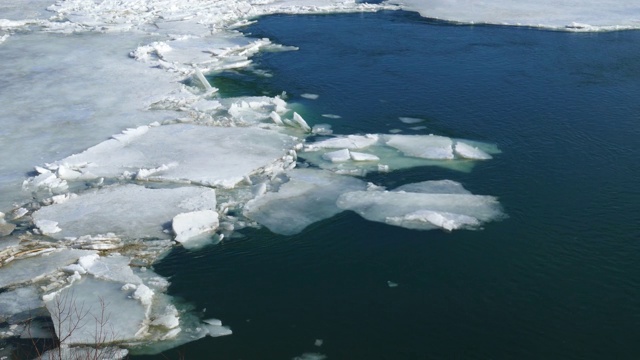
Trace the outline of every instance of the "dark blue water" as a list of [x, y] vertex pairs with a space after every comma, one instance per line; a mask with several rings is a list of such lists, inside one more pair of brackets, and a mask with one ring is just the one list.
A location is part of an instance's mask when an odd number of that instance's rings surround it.
[[[233, 336], [198, 341], [177, 349], [188, 359], [289, 359], [307, 352], [319, 352], [331, 359], [640, 359], [640, 118], [640, 32], [581, 34], [495, 26], [457, 26], [425, 20], [412, 13], [390, 13], [313, 16], [270, 16], [244, 31], [301, 49], [294, 52], [262, 54], [255, 59], [258, 68], [271, 72], [274, 77], [247, 79], [246, 74], [229, 75], [229, 92], [279, 93], [286, 90], [292, 102], [300, 102], [305, 118], [312, 123], [331, 123], [336, 133], [385, 133], [394, 128], [417, 134], [432, 133], [497, 143], [503, 153], [465, 173], [427, 167], [371, 176], [368, 180], [390, 187], [410, 182], [445, 178], [458, 181], [475, 194], [497, 195], [510, 218], [486, 225], [482, 231], [413, 231], [370, 222], [348, 212], [309, 227], [301, 234], [289, 237], [275, 235], [264, 229], [241, 232], [246, 236], [195, 252], [177, 250], [155, 267], [158, 272], [172, 278], [171, 294], [184, 298], [232, 327]], [[398, 117], [420, 117], [426, 122], [409, 125], [399, 122]], [[299, 97], [306, 92], [320, 95], [316, 101]], [[334, 120], [319, 116], [328, 113], [343, 116]], [[323, 339], [322, 347], [314, 346], [315, 339]], [[418, 124], [427, 129], [412, 130]], [[389, 288], [387, 281], [399, 284]]]

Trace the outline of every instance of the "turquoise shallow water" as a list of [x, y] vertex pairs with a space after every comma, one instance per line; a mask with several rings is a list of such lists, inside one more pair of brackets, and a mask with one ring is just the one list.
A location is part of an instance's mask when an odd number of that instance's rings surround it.
[[[228, 95], [287, 92], [310, 123], [331, 123], [336, 133], [384, 133], [397, 128], [405, 134], [437, 134], [496, 143], [503, 152], [492, 160], [478, 164], [470, 173], [427, 167], [371, 176], [367, 180], [391, 187], [412, 182], [444, 178], [458, 181], [475, 194], [497, 195], [509, 218], [486, 225], [482, 231], [419, 232], [368, 222], [349, 212], [313, 225], [294, 237], [276, 236], [266, 229], [241, 231], [245, 236], [194, 252], [177, 249], [155, 267], [160, 274], [171, 277], [171, 294], [185, 299], [208, 316], [220, 318], [234, 330], [233, 336], [196, 341], [167, 354], [182, 353], [188, 359], [289, 359], [307, 352], [321, 353], [332, 359], [634, 359], [640, 357], [640, 195], [638, 188], [640, 148], [640, 31], [581, 34], [495, 26], [460, 26], [426, 20], [406, 11], [385, 13], [314, 16], [270, 16], [243, 30], [252, 35], [299, 47], [300, 51], [262, 54], [255, 59], [256, 67], [274, 75], [262, 78], [247, 73], [226, 75]], [[421, 124], [403, 124], [398, 117], [422, 118]], [[305, 92], [320, 95], [316, 101], [301, 97]], [[339, 114], [341, 119], [323, 118], [320, 114]]]

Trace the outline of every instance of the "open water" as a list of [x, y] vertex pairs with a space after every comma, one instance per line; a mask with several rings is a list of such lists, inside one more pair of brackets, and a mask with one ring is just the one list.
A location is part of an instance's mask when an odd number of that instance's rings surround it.
[[[187, 300], [197, 309], [223, 320], [235, 332], [230, 337], [202, 339], [156, 357], [136, 357], [132, 359], [173, 358], [181, 354], [187, 359], [291, 359], [306, 353], [320, 353], [331, 359], [640, 359], [640, 32], [574, 33], [512, 27], [455, 25], [427, 20], [407, 11], [383, 13], [312, 16], [272, 16], [263, 18], [243, 32], [301, 48], [297, 51], [261, 54], [255, 60], [259, 75], [248, 72], [223, 74], [211, 81], [229, 95], [276, 94], [285, 91], [310, 123], [331, 123], [335, 133], [385, 133], [398, 129], [404, 134], [436, 134], [496, 143], [503, 152], [466, 173], [432, 167], [425, 167], [371, 176], [366, 180], [392, 188], [410, 182], [444, 179], [459, 181], [474, 194], [497, 196], [509, 218], [475, 231], [415, 231], [369, 222], [349, 211], [313, 225], [297, 236], [278, 236], [265, 229], [240, 231], [245, 236], [192, 252], [177, 248], [154, 268], [171, 280], [170, 294]], [[420, 124], [404, 124], [398, 117], [423, 118]], [[300, 96], [304, 93], [320, 95], [315, 101]], [[340, 114], [340, 119], [324, 118], [321, 114]]]

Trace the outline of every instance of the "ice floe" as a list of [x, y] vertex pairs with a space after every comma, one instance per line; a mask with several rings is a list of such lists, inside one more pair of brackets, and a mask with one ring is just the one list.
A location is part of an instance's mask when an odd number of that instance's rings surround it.
[[169, 223], [178, 213], [200, 210], [215, 210], [216, 206], [215, 192], [213, 189], [194, 187], [182, 187], [170, 189], [150, 189], [137, 185], [130, 184], [121, 186], [111, 186], [85, 193], [62, 204], [56, 204], [44, 207], [34, 213], [33, 217], [36, 224], [45, 220], [56, 222], [61, 230], [50, 235], [57, 239], [76, 238], [86, 235], [99, 235], [111, 232], [117, 236], [131, 239], [150, 238], [167, 238], [171, 236], [162, 230], [165, 223]]
[[461, 171], [470, 171], [474, 164], [473, 160], [487, 160], [492, 158], [492, 154], [496, 154], [500, 152], [495, 145], [473, 141], [456, 139], [442, 136], [431, 135], [367, 134], [365, 135], [339, 135], [322, 140], [306, 144], [300, 155], [308, 161], [322, 168], [344, 174], [361, 175], [374, 171], [390, 171], [419, 166], [438, 166]]
[[486, 222], [498, 220], [504, 216], [499, 203], [495, 197], [471, 194], [459, 184], [451, 181], [429, 181], [424, 183], [407, 185], [391, 191], [382, 190], [346, 192], [337, 199], [337, 205], [342, 209], [354, 211], [366, 219], [411, 229], [426, 230], [440, 228], [449, 231], [459, 229], [476, 229]]
[[581, 31], [606, 31], [632, 29], [640, 28], [638, 21], [639, 11], [636, 2], [632, 0], [612, 1], [547, 0], [535, 1], [511, 1], [497, 0], [478, 2], [466, 0], [438, 0], [434, 1], [408, 0], [398, 1], [392, 0], [388, 2], [401, 4], [404, 9], [419, 12], [422, 16], [426, 17], [465, 23], [481, 23], [550, 28], [556, 30]]
[[279, 187], [277, 191], [269, 192], [250, 201], [244, 206], [244, 215], [269, 228], [272, 232], [285, 235], [292, 235], [298, 233], [311, 224], [334, 215], [341, 211], [336, 205], [336, 199], [343, 193], [349, 191], [362, 190], [366, 189], [366, 183], [359, 179], [338, 175], [315, 169], [294, 169], [286, 173], [286, 182]]
[[83, 152], [61, 160], [49, 165], [49, 170], [56, 170], [58, 175], [63, 180], [106, 178], [125, 178], [182, 183], [190, 183], [231, 188], [248, 176], [264, 167], [280, 161], [282, 167], [287, 167], [292, 163], [285, 158], [289, 150], [295, 148], [296, 142], [294, 138], [277, 132], [254, 128], [216, 127], [185, 124], [176, 124], [156, 127], [143, 126], [118, 135]]

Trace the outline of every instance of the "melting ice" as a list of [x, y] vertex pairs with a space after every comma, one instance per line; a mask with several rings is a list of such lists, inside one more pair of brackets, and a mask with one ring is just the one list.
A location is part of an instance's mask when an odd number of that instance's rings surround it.
[[[221, 98], [203, 76], [230, 69], [251, 67], [251, 57], [261, 51], [291, 51], [297, 48], [273, 43], [268, 39], [250, 39], [233, 30], [265, 14], [354, 12], [401, 8], [390, 2], [374, 5], [350, 1], [296, 0], [273, 2], [234, 0], [171, 2], [160, 0], [136, 0], [128, 2], [69, 0], [61, 1], [33, 0], [0, 4], [1, 143], [10, 154], [0, 162], [0, 337], [30, 336], [24, 323], [30, 313], [67, 319], [55, 325], [55, 334], [64, 344], [69, 357], [88, 353], [97, 337], [96, 328], [110, 329], [104, 342], [119, 344], [108, 348], [111, 359], [125, 357], [129, 350], [150, 354], [206, 336], [230, 335], [233, 331], [217, 319], [202, 320], [193, 312], [182, 310], [166, 292], [169, 282], [149, 268], [177, 243], [187, 246], [204, 238], [217, 241], [246, 226], [265, 226], [275, 233], [293, 235], [313, 223], [350, 209], [367, 219], [412, 229], [476, 229], [486, 222], [500, 219], [502, 214], [496, 197], [470, 194], [461, 184], [446, 180], [415, 183], [388, 190], [378, 184], [367, 184], [359, 176], [417, 166], [439, 166], [458, 171], [471, 171], [474, 163], [488, 161], [499, 152], [496, 145], [446, 137], [391, 134], [348, 134], [331, 136], [328, 126], [309, 124], [280, 97]], [[634, 2], [561, 1], [464, 3], [459, 1], [406, 1], [402, 8], [419, 11], [425, 16], [457, 21], [537, 26], [579, 31], [638, 28], [639, 11]], [[69, 309], [82, 302], [82, 320], [69, 315]], [[421, 119], [399, 118], [406, 124], [420, 123]], [[328, 113], [322, 116], [333, 120], [345, 115]], [[77, 325], [79, 330], [69, 335], [69, 325]], [[321, 134], [321, 139], [306, 139], [312, 133]], [[305, 99], [318, 99], [317, 94], [304, 94]]]

